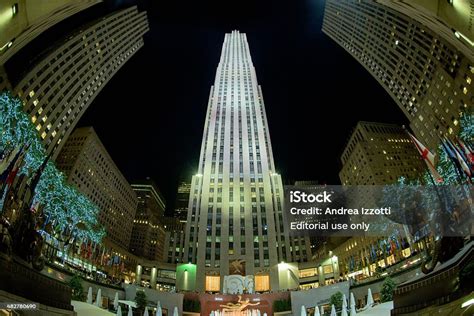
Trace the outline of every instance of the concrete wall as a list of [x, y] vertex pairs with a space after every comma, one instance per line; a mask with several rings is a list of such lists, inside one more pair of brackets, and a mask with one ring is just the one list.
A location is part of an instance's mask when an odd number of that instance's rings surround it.
[[299, 285], [299, 272], [297, 263], [279, 263], [278, 266], [279, 289], [283, 291], [293, 289], [297, 289]]
[[182, 315], [183, 309], [183, 300], [184, 296], [183, 294], [167, 292], [163, 292], [147, 288], [137, 287], [136, 285], [128, 284], [124, 284], [124, 287], [126, 295], [126, 300], [134, 301], [136, 295], [137, 289], [145, 291], [146, 296], [148, 301], [152, 302], [155, 307], [159, 300], [163, 308], [168, 310], [168, 315], [172, 315], [174, 308], [178, 306], [178, 311], [179, 315]]
[[[110, 286], [103, 284], [96, 283], [90, 280], [82, 279], [82, 283], [84, 292], [87, 295], [89, 287], [92, 287], [93, 295], [93, 300], [95, 300], [98, 289], [100, 288], [101, 290], [102, 297], [108, 297], [111, 302], [113, 302], [116, 293], [120, 294], [119, 295], [119, 299], [121, 300], [125, 299], [125, 292], [122, 288], [118, 287]], [[58, 269], [54, 269], [48, 266], [40, 272], [45, 275], [46, 275], [55, 279], [60, 280], [64, 282], [68, 282], [73, 275], [69, 272], [62, 271]]]
[[[356, 305], [358, 305], [358, 301], [361, 300], [363, 306], [366, 304], [366, 298], [369, 287], [373, 294], [380, 293], [384, 279], [381, 279], [376, 282], [371, 282], [366, 285], [359, 285], [351, 288], [351, 292], [353, 292], [356, 301]], [[409, 280], [422, 273], [419, 268], [414, 269], [391, 278], [393, 279], [396, 284], [400, 284]]]
[[[76, 316], [76, 312], [72, 311], [55, 308], [41, 304], [39, 304], [39, 310], [33, 310], [29, 311], [27, 310], [21, 311], [21, 315], [28, 316], [48, 315], [53, 316]], [[31, 300], [26, 299], [4, 291], [0, 290], [0, 302], [24, 303], [27, 304], [31, 303]], [[0, 314], [3, 315], [5, 314]]]
[[303, 305], [307, 308], [313, 307], [321, 305], [328, 303], [332, 295], [339, 291], [346, 295], [347, 298], [349, 298], [349, 282], [341, 282], [335, 284], [321, 287], [304, 291], [294, 291], [290, 292], [292, 305], [292, 311], [293, 315], [300, 315], [301, 309]]
[[[196, 288], [196, 264], [179, 264], [176, 269], [176, 287], [177, 291], [194, 291]], [[221, 284], [223, 280], [223, 277], [221, 277]]]

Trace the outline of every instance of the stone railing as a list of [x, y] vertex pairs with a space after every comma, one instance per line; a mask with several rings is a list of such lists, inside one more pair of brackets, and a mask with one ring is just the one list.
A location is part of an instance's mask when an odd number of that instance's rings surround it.
[[434, 305], [442, 305], [457, 299], [462, 294], [459, 288], [459, 274], [463, 267], [474, 259], [474, 243], [471, 242], [459, 253], [455, 257], [436, 268], [435, 271], [399, 285], [394, 291], [394, 308], [391, 315], [399, 315], [409, 313], [414, 313], [419, 310]]
[[33, 270], [30, 266], [24, 263], [9, 259], [0, 254], [0, 290], [25, 298], [33, 302], [65, 310], [73, 310], [71, 303], [71, 288], [66, 284], [62, 282], [46, 276], [37, 271]]

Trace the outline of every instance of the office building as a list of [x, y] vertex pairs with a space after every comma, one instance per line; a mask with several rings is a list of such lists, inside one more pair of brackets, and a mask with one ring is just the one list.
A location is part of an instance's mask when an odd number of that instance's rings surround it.
[[65, 144], [57, 159], [57, 166], [66, 176], [67, 182], [75, 187], [99, 207], [98, 221], [106, 230], [106, 238], [124, 249], [128, 249], [129, 245], [138, 202], [137, 196], [112, 159], [92, 127], [83, 127], [75, 130]]
[[65, 141], [86, 109], [111, 78], [143, 45], [143, 35], [148, 29], [147, 17], [145, 12], [138, 12], [137, 7], [132, 7], [111, 14], [84, 26], [74, 33], [68, 36], [50, 50], [25, 76], [13, 90], [24, 101], [24, 110], [30, 115], [31, 119], [44, 143], [47, 153], [53, 152], [53, 159], [56, 157]]
[[465, 49], [465, 42], [461, 43], [453, 33], [450, 40], [431, 24], [434, 20], [415, 18], [407, 11], [401, 10], [400, 6], [407, 6], [409, 1], [331, 0], [327, 0], [323, 24], [323, 31], [364, 66], [392, 97], [410, 121], [410, 126], [419, 140], [430, 148], [436, 148], [439, 143], [439, 136], [454, 137], [459, 131], [459, 118], [472, 104], [474, 96], [473, 92], [474, 66], [471, 46], [470, 51]]
[[77, 13], [89, 8], [94, 5], [101, 2], [101, 0], [88, 0], [84, 1], [78, 0], [70, 0], [44, 1], [39, 4], [36, 0], [5, 0], [0, 3], [0, 42], [0, 92], [4, 90], [12, 90], [12, 86], [4, 67], [5, 63], [16, 53], [38, 36], [51, 27], [60, 22]]
[[189, 203], [189, 199], [191, 188], [191, 184], [186, 182], [181, 182], [178, 188], [175, 206], [175, 215], [180, 221], [185, 222], [186, 222], [188, 210]]
[[137, 256], [145, 258], [149, 260], [162, 260], [165, 250], [165, 231], [162, 219], [164, 217], [165, 205], [165, 201], [153, 180], [147, 178], [146, 180], [134, 182], [131, 186], [138, 198], [138, 205], [136, 214], [133, 223], [133, 227], [130, 242], [130, 251]]
[[[263, 291], [289, 287], [279, 282], [278, 262], [307, 261], [306, 247], [290, 247], [290, 239], [284, 223], [283, 201], [284, 195], [281, 177], [277, 172], [273, 159], [270, 137], [261, 88], [258, 84], [255, 69], [252, 62], [246, 35], [236, 30], [225, 36], [214, 84], [211, 88], [197, 173], [192, 178], [183, 261], [196, 265], [195, 290], [216, 292], [223, 291], [224, 277], [235, 274], [255, 276], [255, 289]], [[189, 273], [190, 267], [183, 269]], [[183, 289], [182, 284], [177, 287]]]
[[401, 176], [407, 179], [416, 179], [427, 169], [420, 155], [405, 130], [401, 127], [396, 125], [370, 122], [359, 122], [355, 128], [342, 154], [341, 158], [342, 168], [339, 174], [342, 185], [383, 185], [396, 183]]
[[169, 263], [181, 263], [184, 249], [184, 245], [185, 239], [184, 237], [185, 225], [179, 218], [175, 217], [164, 217], [163, 222], [165, 230], [165, 252], [162, 261]]

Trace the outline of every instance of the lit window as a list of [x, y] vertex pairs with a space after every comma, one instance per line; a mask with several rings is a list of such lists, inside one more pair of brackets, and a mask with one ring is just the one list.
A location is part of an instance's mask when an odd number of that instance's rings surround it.
[[41, 124], [39, 124], [36, 126], [36, 130], [38, 130], [38, 132], [41, 128]]
[[33, 116], [31, 119], [32, 123], [35, 123], [37, 119], [36, 116]]
[[255, 291], [260, 292], [268, 291], [270, 290], [269, 275], [256, 275], [255, 278]]
[[213, 292], [219, 292], [220, 290], [220, 276], [206, 276], [206, 291]]
[[29, 93], [29, 96], [32, 97], [35, 95], [34, 89], [33, 91], [32, 89]]
[[46, 134], [45, 130], [41, 135], [41, 138], [44, 139], [45, 139], [47, 134]]

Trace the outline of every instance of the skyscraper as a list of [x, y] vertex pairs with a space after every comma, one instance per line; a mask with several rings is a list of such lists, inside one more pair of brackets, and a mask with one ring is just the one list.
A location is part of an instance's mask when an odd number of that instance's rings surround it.
[[442, 27], [442, 23], [433, 18], [418, 16], [412, 18], [416, 9], [406, 1], [331, 0], [327, 0], [322, 30], [349, 53], [371, 73], [391, 96], [409, 119], [411, 128], [417, 137], [430, 148], [435, 148], [439, 143], [439, 137], [443, 135], [451, 137], [459, 132], [459, 117], [473, 104], [474, 64], [472, 49], [466, 51], [466, 44], [459, 39], [459, 43], [453, 42], [457, 37], [452, 31], [450, 38], [446, 33], [446, 26]]
[[342, 168], [339, 174], [342, 185], [383, 185], [396, 183], [401, 176], [408, 179], [414, 179], [420, 176], [426, 168], [416, 148], [402, 127], [396, 125], [370, 122], [359, 122], [355, 128], [341, 156]]
[[186, 222], [188, 210], [190, 192], [191, 190], [191, 184], [187, 182], [181, 182], [178, 188], [175, 205], [175, 214], [174, 214], [180, 221], [185, 222]]
[[92, 127], [83, 127], [75, 130], [66, 143], [57, 159], [57, 167], [67, 176], [67, 182], [73, 185], [99, 207], [99, 222], [106, 230], [106, 238], [115, 244], [126, 250], [129, 246], [135, 214], [137, 209], [137, 196], [112, 159]]
[[0, 91], [11, 88], [7, 74], [3, 69], [6, 62], [16, 53], [24, 47], [44, 31], [65, 19], [102, 1], [103, 0], [66, 0], [44, 1], [40, 2], [33, 0], [25, 0], [21, 1], [15, 0], [2, 0], [0, 5]]
[[150, 260], [155, 260], [162, 261], [164, 253], [169, 250], [165, 248], [165, 232], [163, 220], [165, 208], [165, 201], [154, 181], [149, 178], [144, 180], [135, 182], [131, 186], [138, 198], [138, 205], [136, 214], [133, 223], [133, 227], [130, 242], [130, 251], [135, 255], [146, 258]]
[[221, 291], [224, 277], [230, 274], [256, 275], [256, 286], [267, 287], [275, 290], [279, 288], [277, 264], [282, 261], [289, 261], [307, 256], [304, 249], [292, 249], [297, 253], [294, 259], [289, 249], [290, 240], [283, 222], [283, 199], [284, 195], [281, 178], [275, 169], [269, 132], [261, 88], [258, 84], [255, 69], [252, 62], [246, 36], [237, 31], [225, 35], [220, 61], [217, 70], [214, 84], [211, 88], [205, 124], [198, 171], [192, 178], [183, 261], [197, 264], [196, 289], [200, 291]]
[[131, 7], [111, 14], [94, 22], [84, 26], [63, 40], [57, 45], [35, 66], [26, 75], [14, 89], [24, 102], [24, 109], [30, 116], [43, 142], [48, 153], [53, 152], [53, 159], [57, 156], [63, 144], [84, 112], [101, 90], [113, 76], [143, 45], [143, 35], [148, 29], [147, 17], [145, 12], [138, 12], [137, 7]]

